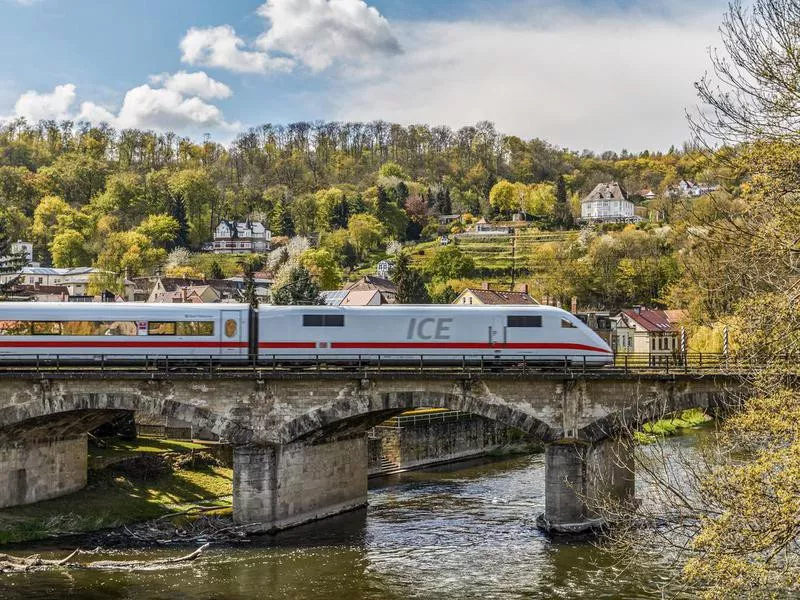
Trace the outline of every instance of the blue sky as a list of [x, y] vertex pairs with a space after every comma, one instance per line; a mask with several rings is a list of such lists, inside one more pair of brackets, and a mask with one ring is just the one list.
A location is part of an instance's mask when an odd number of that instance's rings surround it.
[[107, 121], [119, 127], [172, 128], [192, 137], [208, 133], [227, 142], [241, 129], [266, 122], [326, 119], [369, 120], [378, 118], [405, 123], [445, 124], [455, 127], [486, 119], [495, 122], [500, 130], [525, 137], [542, 137], [555, 144], [578, 149], [661, 149], [688, 139], [684, 113], [695, 106], [692, 84], [708, 68], [707, 47], [719, 45], [717, 29], [724, 7], [723, 1], [595, 0], [97, 0], [0, 0], [0, 114], [4, 117], [65, 118]]

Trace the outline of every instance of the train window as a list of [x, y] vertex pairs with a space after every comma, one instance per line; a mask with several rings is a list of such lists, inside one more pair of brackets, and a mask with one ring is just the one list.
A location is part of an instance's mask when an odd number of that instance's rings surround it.
[[148, 323], [148, 335], [161, 336], [172, 336], [176, 335], [176, 322], [156, 322], [152, 321]]
[[0, 336], [25, 336], [30, 335], [30, 322], [24, 321], [8, 320], [10, 321], [0, 321]]
[[542, 317], [538, 315], [534, 316], [507, 316], [507, 327], [542, 327]]
[[177, 322], [177, 335], [182, 336], [214, 336], [214, 323], [210, 321], [191, 321], [189, 322]]
[[561, 318], [561, 328], [576, 328], [576, 327], [573, 323], [566, 319]]
[[32, 322], [32, 335], [61, 335], [61, 323], [59, 322], [41, 321], [43, 322]]
[[332, 314], [312, 314], [312, 315], [303, 315], [303, 327], [344, 327], [344, 315]]
[[62, 323], [62, 334], [70, 336], [137, 336], [136, 322], [114, 321], [68, 321]]

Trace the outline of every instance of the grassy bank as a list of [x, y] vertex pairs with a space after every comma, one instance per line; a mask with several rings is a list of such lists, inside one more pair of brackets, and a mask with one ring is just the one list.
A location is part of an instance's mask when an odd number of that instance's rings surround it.
[[[147, 476], [112, 467], [98, 471], [89, 470], [89, 483], [85, 489], [70, 495], [29, 505], [0, 510], [0, 544], [28, 541], [68, 534], [90, 532], [156, 518], [196, 506], [229, 506], [232, 483], [232, 469], [218, 466], [208, 466], [196, 469], [182, 468]], [[187, 453], [205, 447], [198, 444], [146, 439], [135, 442], [115, 441], [105, 448], [91, 450], [90, 463], [116, 456], [122, 458], [144, 454]]]
[[676, 435], [683, 430], [694, 428], [699, 426], [713, 419], [700, 409], [691, 409], [682, 412], [673, 417], [644, 424], [641, 430], [634, 433], [634, 437], [637, 442], [645, 444], [654, 443], [658, 438]]

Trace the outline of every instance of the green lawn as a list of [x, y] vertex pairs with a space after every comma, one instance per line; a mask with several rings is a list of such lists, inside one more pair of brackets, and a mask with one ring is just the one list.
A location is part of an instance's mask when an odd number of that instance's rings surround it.
[[[208, 467], [203, 469], [170, 471], [146, 480], [139, 479], [112, 468], [89, 472], [89, 483], [85, 489], [70, 495], [29, 505], [0, 510], [0, 544], [28, 541], [74, 533], [81, 533], [116, 527], [155, 518], [196, 506], [229, 508], [232, 491], [232, 469], [223, 467]], [[136, 441], [104, 440], [108, 445], [103, 448], [90, 448], [90, 462], [111, 458], [171, 452], [186, 453], [206, 448], [205, 444], [183, 441], [140, 438]]]

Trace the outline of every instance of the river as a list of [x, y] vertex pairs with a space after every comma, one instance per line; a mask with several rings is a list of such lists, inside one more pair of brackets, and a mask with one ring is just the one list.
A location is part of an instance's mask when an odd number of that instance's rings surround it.
[[[661, 598], [665, 588], [671, 597], [679, 591], [669, 566], [653, 558], [640, 556], [631, 564], [619, 564], [607, 553], [589, 543], [552, 542], [535, 528], [534, 520], [544, 503], [544, 463], [541, 454], [500, 460], [465, 463], [424, 471], [412, 472], [371, 481], [368, 508], [268, 537], [259, 538], [244, 547], [212, 547], [200, 560], [169, 568], [135, 573], [121, 572], [74, 571], [0, 576], [0, 597], [4, 600], [59, 599], [76, 598], [92, 600], [131, 599], [209, 600], [214, 599], [335, 600], [450, 599], [516, 599], [549, 598], [634, 599]], [[145, 559], [174, 556], [183, 550], [133, 550], [112, 554], [108, 558]], [[693, 436], [681, 436], [666, 443], [678, 446], [692, 446]], [[39, 548], [45, 556], [64, 557], [66, 548]]]

